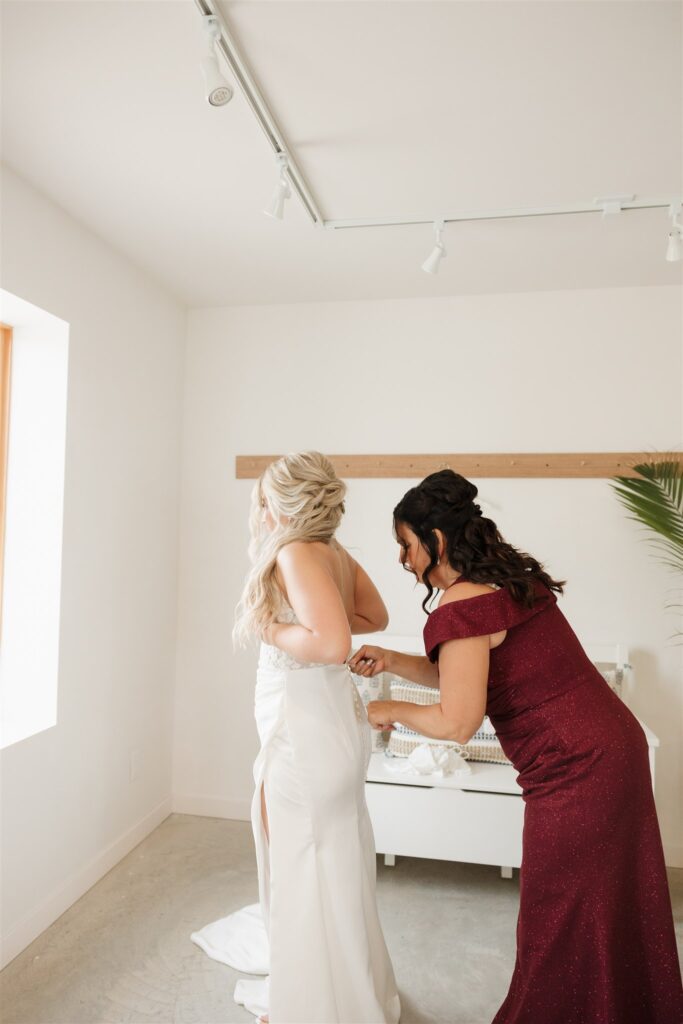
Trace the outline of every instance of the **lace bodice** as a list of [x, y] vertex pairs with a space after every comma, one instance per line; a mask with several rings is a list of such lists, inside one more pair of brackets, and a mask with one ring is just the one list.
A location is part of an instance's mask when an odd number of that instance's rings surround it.
[[[315, 667], [324, 667], [325, 663], [299, 662], [286, 652], [275, 646], [261, 642], [258, 667], [267, 669], [290, 670], [303, 669]], [[351, 671], [347, 668], [347, 675], [353, 697], [354, 712], [361, 731], [362, 755], [363, 763], [367, 770], [372, 750], [371, 731], [369, 727], [366, 709]], [[298, 620], [292, 608], [283, 599], [281, 610], [276, 621], [294, 624], [298, 624]]]

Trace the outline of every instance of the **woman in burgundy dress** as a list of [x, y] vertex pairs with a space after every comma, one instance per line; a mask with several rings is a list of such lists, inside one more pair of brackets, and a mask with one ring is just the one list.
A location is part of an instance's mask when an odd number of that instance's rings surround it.
[[488, 713], [505, 753], [519, 773], [525, 806], [516, 963], [509, 991], [493, 1024], [682, 1024], [683, 994], [664, 860], [651, 785], [646, 739], [640, 725], [590, 661], [556, 602], [564, 586], [550, 577], [539, 562], [505, 542], [494, 524], [474, 502], [478, 488], [451, 470], [434, 473], [406, 494], [394, 511], [394, 525], [403, 563], [427, 588], [424, 610], [435, 591], [442, 591], [438, 607], [429, 615], [424, 632], [427, 657], [413, 657], [371, 646], [361, 648], [350, 665], [366, 676], [385, 670], [440, 689], [440, 703], [428, 707], [393, 701], [373, 702], [368, 709], [372, 725], [383, 729], [397, 722], [430, 737], [467, 742]]

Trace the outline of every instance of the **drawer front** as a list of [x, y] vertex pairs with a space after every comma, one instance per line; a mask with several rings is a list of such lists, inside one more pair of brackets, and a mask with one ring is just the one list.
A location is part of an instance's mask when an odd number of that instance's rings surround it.
[[366, 783], [366, 796], [374, 831], [377, 852], [409, 856], [518, 867], [521, 863], [524, 804], [520, 796], [450, 789], [407, 786], [377, 783]]

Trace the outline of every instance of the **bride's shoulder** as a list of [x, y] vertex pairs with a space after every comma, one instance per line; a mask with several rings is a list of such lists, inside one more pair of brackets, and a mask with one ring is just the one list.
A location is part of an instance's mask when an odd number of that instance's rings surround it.
[[334, 540], [330, 542], [294, 540], [289, 542], [280, 549], [276, 558], [276, 568], [283, 577], [292, 576], [311, 579], [320, 575], [321, 572], [334, 578], [338, 586], [346, 578], [349, 586], [354, 585], [356, 564], [344, 547]]
[[321, 545], [328, 553], [333, 552], [337, 563], [344, 567], [343, 571], [351, 573], [355, 575], [359, 567], [358, 563], [348, 550], [335, 538], [331, 538], [329, 544]]
[[292, 540], [284, 545], [278, 552], [276, 559], [278, 565], [283, 566], [301, 564], [312, 561], [318, 561], [324, 557], [326, 545], [321, 542], [314, 542], [298, 540]]

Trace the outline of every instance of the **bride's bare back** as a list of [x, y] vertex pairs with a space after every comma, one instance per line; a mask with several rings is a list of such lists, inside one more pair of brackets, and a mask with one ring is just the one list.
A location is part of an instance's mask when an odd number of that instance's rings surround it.
[[344, 635], [372, 632], [384, 629], [388, 622], [388, 613], [378, 590], [366, 572], [341, 544], [334, 539], [328, 543], [318, 542], [296, 542], [283, 548], [278, 557], [276, 572], [278, 582], [285, 598], [294, 610], [300, 623], [312, 629], [316, 623], [331, 634], [343, 626]]

